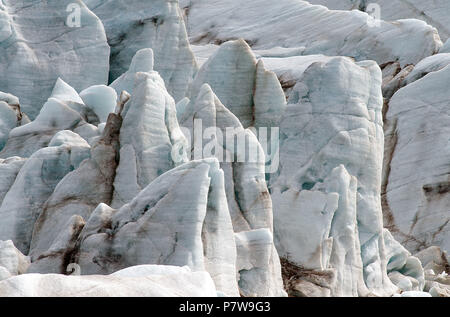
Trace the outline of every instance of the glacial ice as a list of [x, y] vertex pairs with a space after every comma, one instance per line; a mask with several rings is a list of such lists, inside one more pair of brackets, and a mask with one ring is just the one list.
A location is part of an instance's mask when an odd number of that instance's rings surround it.
[[52, 94], [40, 111], [38, 116], [32, 122], [22, 125], [11, 130], [6, 145], [0, 153], [0, 157], [5, 158], [13, 156], [28, 157], [38, 150], [46, 147], [57, 132], [64, 130], [71, 130], [88, 140], [92, 137], [97, 136], [98, 132], [95, 124], [98, 124], [98, 118], [92, 109], [86, 106], [75, 90], [59, 78], [55, 84]]
[[417, 291], [407, 291], [400, 294], [396, 294], [392, 297], [432, 297], [432, 295], [430, 293]]
[[434, 246], [421, 251], [415, 255], [419, 259], [422, 264], [424, 268], [425, 284], [424, 291], [428, 292], [434, 297], [450, 297], [450, 275], [447, 274], [449, 263], [450, 258], [448, 257], [447, 252], [443, 251], [438, 247]]
[[195, 100], [203, 84], [207, 83], [225, 106], [237, 117], [245, 128], [252, 127], [268, 127], [275, 126], [278, 122], [282, 112], [284, 111], [286, 101], [279, 83], [275, 75], [271, 72], [266, 70], [262, 61], [257, 61], [251, 49], [245, 41], [241, 40], [225, 42], [202, 66], [195, 77], [192, 87], [188, 96], [191, 100]]
[[[143, 190], [135, 199], [118, 210], [113, 210], [101, 205], [95, 210], [80, 234], [79, 261], [82, 271], [87, 274], [110, 273], [131, 265], [150, 264], [158, 264], [182, 266], [188, 266], [195, 271], [209, 271], [215, 283], [217, 290], [229, 295], [238, 295], [235, 264], [236, 254], [232, 225], [225, 201], [223, 174], [216, 160], [192, 161], [170, 171], [158, 178]], [[117, 254], [117, 259], [111, 263], [108, 254]], [[187, 193], [186, 188], [192, 189]]]
[[[20, 99], [22, 110], [32, 119], [36, 118], [42, 106], [51, 93], [55, 81], [59, 76], [77, 90], [81, 90], [95, 84], [107, 84], [109, 65], [109, 47], [106, 41], [106, 35], [101, 21], [79, 0], [41, 1], [3, 1], [0, 7], [0, 56], [1, 73], [7, 74], [0, 79], [0, 90], [16, 95]], [[80, 26], [71, 27], [67, 23], [70, 13], [66, 10], [70, 4], [75, 4], [80, 10]]]
[[361, 255], [361, 244], [358, 232], [358, 222], [357, 193], [358, 179], [354, 176], [350, 175], [343, 165], [339, 165], [331, 173], [324, 182], [321, 190], [338, 196], [338, 202], [329, 231], [329, 235], [332, 239], [333, 244], [329, 256], [329, 265], [335, 272], [335, 283], [330, 289], [331, 294], [335, 296], [350, 296], [367, 295], [368, 291], [364, 281], [363, 266]]
[[115, 90], [111, 88], [104, 85], [95, 85], [97, 86], [92, 86], [80, 92], [79, 96], [80, 96], [84, 104], [92, 109], [98, 117], [100, 122], [102, 123], [106, 122], [110, 113], [114, 112], [116, 107], [117, 101], [117, 94]]
[[[105, 196], [95, 183], [100, 177], [94, 170], [85, 168], [94, 162], [96, 153], [109, 153], [105, 148], [95, 151], [96, 145], [92, 145], [91, 158], [83, 162], [78, 169], [68, 174], [60, 183], [48, 201], [36, 224], [31, 245], [31, 254], [33, 262], [28, 272], [51, 273], [60, 273], [64, 271], [68, 255], [80, 264], [83, 274], [106, 274], [134, 264], [161, 263], [165, 264], [188, 265], [196, 270], [206, 270], [211, 274], [218, 290], [226, 295], [238, 295], [237, 282], [242, 286], [241, 292], [263, 296], [276, 296], [283, 295], [279, 260], [272, 239], [263, 243], [265, 247], [261, 250], [250, 245], [246, 250], [258, 257], [263, 253], [267, 260], [254, 267], [245, 266], [238, 281], [235, 277], [238, 272], [231, 255], [236, 252], [233, 224], [227, 201], [232, 201], [226, 193], [233, 194], [229, 189], [230, 182], [226, 190], [224, 172], [218, 169], [219, 165], [213, 161], [187, 163], [160, 176], [150, 183], [138, 196], [117, 211], [102, 203], [93, 211], [95, 202], [108, 202], [108, 196], [113, 187], [109, 187]], [[175, 253], [163, 261], [158, 254], [150, 250], [144, 252], [145, 240], [133, 250], [121, 247], [135, 240], [133, 231], [148, 225], [156, 226], [159, 222], [162, 230], [172, 229], [179, 238], [186, 235], [184, 240], [189, 241], [190, 235], [202, 244], [189, 244], [179, 250], [181, 254]], [[271, 210], [263, 200], [262, 205], [257, 196], [252, 196], [254, 190], [264, 190], [258, 183], [248, 183], [246, 174], [253, 169], [246, 170], [241, 167], [236, 174], [237, 180], [242, 179], [242, 185], [238, 182], [235, 186], [242, 186], [244, 195], [240, 199], [250, 225], [246, 224], [244, 229], [266, 227], [271, 238], [272, 222]], [[181, 201], [200, 213], [197, 229], [193, 231], [184, 223], [183, 227], [175, 227], [164, 229], [164, 223], [174, 223], [166, 220], [168, 206], [174, 206], [176, 211], [174, 218], [180, 211]], [[204, 93], [200, 94], [197, 108], [212, 106], [207, 102], [216, 99], [218, 104], [211, 109], [213, 115], [223, 113], [217, 118], [224, 118], [217, 122], [219, 126], [225, 126], [234, 120], [236, 125], [241, 123], [215, 97], [208, 85], [204, 85]], [[189, 199], [194, 199], [192, 204], [187, 203], [186, 194], [181, 193], [187, 188], [192, 188], [201, 178], [195, 170], [201, 170], [209, 164], [215, 170], [203, 181], [212, 186], [210, 190], [192, 190], [200, 195], [208, 195], [202, 198], [204, 203], [199, 205], [195, 196], [188, 194]], [[101, 254], [111, 253], [109, 243], [103, 242], [103, 231], [113, 223], [117, 219], [118, 223], [114, 250], [119, 254], [120, 262], [113, 264]], [[141, 92], [150, 101], [153, 93], [164, 93], [164, 84], [155, 73], [138, 73], [137, 78], [142, 78], [145, 84], [151, 78], [156, 81], [155, 89], [134, 90], [136, 96]], [[160, 253], [172, 249], [166, 240], [156, 241], [162, 234], [151, 231], [147, 232]], [[264, 184], [264, 162], [260, 162], [258, 169], [252, 172]], [[114, 164], [99, 160], [96, 165], [114, 174]], [[131, 117], [131, 111], [137, 111], [130, 100], [123, 110], [128, 109], [125, 113], [125, 119], [143, 117]], [[158, 199], [163, 199], [162, 184], [171, 190], [165, 203]], [[165, 216], [158, 221], [158, 212], [150, 207], [166, 209]], [[133, 138], [145, 136], [145, 130], [133, 130]], [[187, 177], [185, 171], [193, 175], [183, 182], [173, 176], [179, 174], [183, 177]], [[108, 123], [98, 144], [102, 143], [107, 131], [112, 131]], [[141, 217], [140, 208], [149, 208], [148, 216]], [[125, 130], [118, 125], [114, 130], [122, 137]], [[133, 184], [129, 182], [122, 182], [123, 189], [133, 188]], [[195, 256], [191, 260], [183, 254], [189, 249]], [[254, 274], [262, 278], [254, 285]], [[134, 230], [127, 216], [138, 226]], [[85, 197], [89, 199], [84, 201], [74, 197]], [[203, 208], [207, 208], [207, 212], [201, 216]], [[116, 155], [111, 147], [111, 158]], [[179, 193], [172, 184], [178, 184]], [[102, 265], [102, 258], [108, 261]], [[173, 200], [177, 196], [180, 202]], [[252, 234], [246, 231], [241, 234]], [[135, 143], [140, 147], [142, 143]]]
[[[244, 128], [251, 128], [254, 134], [258, 137], [265, 133], [267, 137], [263, 145], [263, 150], [266, 156], [266, 173], [274, 173], [278, 151], [277, 143], [272, 139], [273, 128], [278, 129], [280, 118], [286, 107], [286, 98], [276, 74], [265, 67], [263, 59], [257, 60], [251, 49], [245, 41], [240, 40], [225, 42], [220, 48], [208, 51], [211, 55], [203, 64], [196, 76], [189, 92], [188, 96], [192, 101], [196, 100], [206, 82], [223, 105], [236, 116]], [[183, 105], [183, 101], [180, 101], [177, 111], [186, 112], [189, 105]], [[209, 127], [215, 125], [209, 123]], [[227, 130], [222, 127], [222, 131]], [[179, 118], [183, 117], [179, 114]]]
[[56, 81], [50, 96], [49, 98], [53, 98], [64, 101], [69, 102], [84, 104], [84, 102], [75, 89], [60, 78], [59, 77]]
[[282, 297], [286, 296], [285, 292], [282, 288], [282, 283], [280, 273], [280, 267], [278, 255], [273, 244], [273, 236], [270, 230], [264, 228], [248, 231], [239, 232], [235, 234], [237, 253], [237, 268], [239, 276], [239, 285], [241, 294], [245, 296], [254, 297], [268, 296], [273, 297]]
[[[287, 98], [294, 86], [302, 77], [306, 69], [312, 64], [316, 62], [328, 61], [333, 58], [332, 56], [318, 55], [301, 55], [304, 48], [286, 48], [276, 47], [271, 49], [261, 50], [253, 50], [253, 54], [256, 59], [256, 63], [260, 61], [260, 67], [275, 74]], [[203, 66], [213, 55], [215, 55], [221, 46], [210, 44], [205, 45], [190, 45], [193, 51], [199, 64]], [[274, 100], [266, 104], [278, 105], [280, 113], [284, 112], [285, 107], [285, 102], [280, 102], [280, 95], [277, 90], [275, 95], [268, 98]], [[241, 46], [244, 48], [249, 45], [246, 44]], [[246, 55], [251, 55], [250, 50]], [[271, 89], [276, 88], [274, 84]], [[273, 105], [274, 111], [277, 107]], [[238, 42], [235, 42], [235, 47]]]
[[[120, 133], [120, 156], [126, 158], [119, 162], [117, 173], [114, 183], [115, 188], [112, 206], [119, 207], [130, 201], [144, 188], [160, 175], [183, 162], [187, 161], [187, 156], [183, 153], [186, 141], [177, 121], [175, 103], [173, 99], [166, 90], [164, 82], [157, 72], [153, 71], [149, 73], [137, 73], [131, 98], [125, 105], [122, 115], [123, 121]], [[178, 155], [174, 154], [177, 150], [181, 151]]]
[[165, 82], [168, 91], [177, 102], [184, 97], [197, 70], [194, 57], [190, 49], [183, 17], [177, 1], [169, 0], [151, 0], [149, 6], [149, 1], [135, 0], [85, 0], [86, 5], [101, 19], [105, 27], [108, 42], [111, 47], [110, 73], [109, 77], [112, 82], [129, 69], [132, 59], [139, 50], [150, 48], [154, 51], [154, 69], [159, 72]]
[[124, 90], [131, 94], [133, 93], [134, 83], [136, 74], [140, 72], [149, 73], [153, 71], [154, 61], [153, 49], [141, 49], [136, 53], [131, 62], [129, 69], [119, 77], [110, 85], [117, 93], [119, 96]]
[[444, 44], [439, 51], [439, 53], [450, 53], [450, 39], [447, 39], [447, 40]]
[[[249, 129], [244, 129], [238, 118], [224, 106], [208, 84], [203, 84], [199, 91], [195, 101], [184, 106], [183, 112], [179, 113], [179, 123], [188, 130], [191, 137], [190, 144], [194, 146], [197, 142], [196, 129], [204, 136], [206, 130], [212, 128], [217, 129], [211, 137], [214, 141], [215, 155], [211, 155], [220, 159], [224, 173], [226, 197], [234, 229], [239, 241], [249, 238], [255, 242], [247, 244], [238, 243], [238, 262], [247, 257], [246, 253], [250, 253], [257, 257], [262, 256], [267, 260], [262, 261], [254, 260], [246, 263], [259, 263], [250, 265], [238, 266], [241, 293], [251, 296], [283, 296], [282, 290], [281, 271], [278, 255], [273, 242], [272, 204], [265, 180], [265, 157], [263, 149], [253, 133]], [[233, 128], [238, 138], [240, 136], [248, 141], [248, 146], [243, 153], [235, 153], [234, 142], [230, 142], [227, 135], [222, 141], [219, 136], [219, 131], [226, 135], [226, 128]], [[252, 150], [257, 153], [254, 161], [245, 161], [242, 156]], [[235, 162], [228, 162], [223, 158], [236, 157]], [[202, 127], [194, 126], [196, 120], [201, 120]], [[191, 153], [193, 159], [197, 151], [194, 147]]]
[[30, 264], [30, 259], [22, 254], [19, 250], [16, 249], [12, 241], [8, 240], [9, 241], [0, 241], [0, 282], [6, 278], [2, 278], [2, 270], [3, 268], [3, 275], [7, 272], [10, 276], [14, 276], [26, 273], [27, 269]]
[[74, 144], [67, 143], [57, 146], [53, 146], [40, 149], [28, 158], [16, 177], [14, 182], [5, 196], [0, 207], [0, 217], [3, 219], [0, 228], [0, 240], [12, 240], [18, 249], [25, 254], [28, 254], [34, 225], [41, 213], [47, 200], [50, 196], [55, 188], [63, 177], [72, 170], [76, 169], [83, 159], [88, 157], [89, 153], [89, 145], [85, 144], [82, 145], [78, 142]]
[[440, 274], [446, 270], [446, 266], [448, 266], [450, 261], [450, 257], [448, 257], [447, 252], [443, 252], [440, 248], [436, 246], [432, 246], [415, 254], [415, 255], [421, 262], [425, 271], [431, 270], [437, 274]]
[[114, 114], [109, 116], [108, 122], [102, 135], [90, 148], [87, 144], [88, 153], [85, 160], [80, 163], [78, 168], [65, 175], [48, 199], [41, 213], [37, 219], [31, 242], [30, 253], [33, 263], [29, 270], [41, 273], [60, 273], [67, 252], [74, 248], [74, 244], [85, 222], [100, 202], [111, 203], [114, 189], [113, 185], [117, 164], [116, 159], [118, 152], [118, 141], [121, 124], [121, 118]]
[[277, 47], [305, 47], [301, 55], [322, 54], [332, 56], [338, 55], [355, 57], [359, 62], [366, 59], [374, 60], [381, 65], [390, 62], [399, 61], [402, 67], [409, 64], [415, 64], [424, 58], [437, 52], [442, 45], [436, 29], [419, 20], [402, 20], [391, 23], [380, 21], [380, 26], [366, 13], [358, 11], [333, 11], [321, 6], [314, 6], [305, 1], [295, 0], [274, 1], [270, 0], [259, 0], [243, 2], [232, 0], [181, 0], [180, 5], [187, 12], [187, 27], [191, 42], [195, 44], [221, 43], [231, 39], [243, 38], [255, 49], [267, 49]]
[[[364, 13], [366, 1], [311, 0], [331, 8], [357, 11], [335, 11], [299, 0], [241, 2], [233, 0], [90, 0], [73, 2], [81, 6], [81, 28], [70, 28], [64, 0], [57, 4], [37, 0], [27, 6], [7, 0], [0, 7], [0, 47], [5, 50], [3, 65], [12, 64], [0, 86], [0, 148], [0, 296], [326, 296], [450, 296], [448, 216], [448, 90], [450, 59], [434, 27], [446, 38], [442, 14], [432, 9], [427, 17], [407, 9], [400, 13], [424, 20], [376, 21]], [[41, 13], [49, 21], [45, 32], [34, 32], [42, 27]], [[245, 147], [235, 148], [235, 139], [246, 140]], [[383, 1], [383, 8], [401, 8]], [[269, 128], [265, 141], [261, 128]], [[11, 50], [22, 51], [16, 58]], [[227, 128], [234, 131], [230, 139]]]
[[20, 275], [0, 282], [0, 297], [216, 297], [217, 293], [212, 280], [207, 272], [189, 272], [185, 270], [179, 270], [175, 274], [172, 269], [167, 270], [161, 266], [161, 273], [152, 275], [152, 270], [144, 270], [140, 267], [135, 269], [131, 267], [127, 269], [128, 272], [118, 273], [108, 276], [103, 275], [83, 276], [68, 276], [52, 274], [30, 274]]
[[16, 178], [18, 173], [23, 166], [26, 161], [27, 160], [19, 157], [11, 157], [7, 159], [0, 159], [0, 172], [2, 176], [0, 179], [0, 205], [3, 200], [5, 196], [13, 184]]
[[442, 53], [433, 55], [423, 59], [418, 63], [410, 73], [406, 76], [402, 85], [406, 86], [407, 85], [419, 79], [432, 72], [434, 72], [444, 68], [445, 67], [450, 64], [450, 53]]
[[450, 66], [446, 66], [440, 70], [431, 73], [399, 90], [389, 101], [386, 119], [386, 146], [385, 160], [390, 163], [385, 176], [387, 184], [386, 193], [385, 224], [399, 241], [409, 250], [414, 253], [421, 250], [426, 246], [439, 246], [445, 251], [450, 250], [449, 237], [449, 212], [450, 201], [448, 177], [449, 133], [448, 107], [449, 93], [447, 84], [450, 79]]
[[[235, 156], [234, 149], [234, 143], [227, 145], [227, 138], [221, 139], [216, 135], [211, 136], [211, 140], [215, 140], [216, 154], [212, 156], [217, 158], [221, 161], [221, 165], [225, 172], [225, 176], [228, 202], [234, 225], [235, 231], [264, 228], [272, 229], [271, 212], [271, 203], [269, 197], [263, 195], [268, 191], [264, 179], [264, 155], [257, 140], [249, 130], [245, 130], [240, 122], [221, 102], [208, 84], [204, 84], [201, 89], [194, 104], [189, 104], [179, 120], [182, 126], [189, 129], [191, 139], [189, 143], [193, 147], [198, 142], [195, 129], [201, 129], [201, 138], [205, 133], [205, 129], [216, 128], [225, 135], [225, 128], [233, 128], [237, 136], [247, 136], [252, 144], [246, 150], [253, 148], [259, 149], [260, 153], [254, 162], [228, 162], [223, 158]], [[193, 127], [194, 120], [201, 120], [202, 127]], [[190, 152], [193, 160], [197, 154], [194, 147]], [[201, 155], [208, 154], [202, 149]], [[241, 192], [240, 197], [235, 194]]]
[[[342, 164], [350, 175], [357, 175], [356, 207], [357, 225], [353, 230], [359, 240], [365, 284], [371, 292], [382, 294], [393, 288], [387, 276], [386, 263], [382, 227], [383, 227], [380, 195], [383, 146], [381, 82], [381, 71], [374, 62], [361, 62], [356, 64], [348, 59], [338, 57], [325, 62], [318, 62], [311, 65], [291, 92], [287, 109], [281, 121], [280, 162], [279, 173], [271, 176], [270, 186], [274, 204], [274, 216], [275, 232], [282, 232], [277, 245], [284, 257], [297, 252], [289, 248], [288, 239], [284, 240], [283, 236], [293, 237], [299, 234], [312, 237], [317, 236], [315, 243], [318, 251], [317, 258], [323, 258], [307, 269], [323, 269], [327, 267], [327, 259], [333, 245], [328, 231], [313, 233], [313, 226], [310, 233], [285, 229], [285, 218], [282, 213], [299, 213], [299, 204], [311, 213], [319, 213], [318, 217], [324, 221], [323, 227], [317, 226], [322, 230], [331, 225], [331, 220], [336, 209], [336, 198], [329, 197], [313, 192], [328, 184], [326, 178], [334, 169]], [[309, 263], [296, 263], [302, 266]], [[304, 262], [308, 258], [301, 256]], [[355, 267], [359, 266], [356, 260]]]
[[[443, 40], [447, 40], [450, 36], [450, 29], [449, 25], [450, 21], [448, 14], [450, 7], [448, 0], [434, 0], [432, 5], [426, 1], [418, 0], [410, 0], [406, 1], [398, 0], [378, 0], [372, 3], [379, 5], [381, 18], [386, 21], [392, 21], [400, 19], [404, 19], [413, 18], [422, 20], [437, 28], [440, 36]], [[368, 13], [374, 10], [374, 6], [369, 6], [370, 2], [363, 0], [311, 0], [307, 2], [314, 4], [320, 4], [326, 6], [330, 9], [339, 10], [350, 10], [354, 9], [367, 10]]]
[[19, 99], [13, 95], [0, 92], [0, 151], [4, 147], [9, 136], [10, 131], [14, 128], [23, 124], [27, 123], [27, 117], [21, 112], [20, 107]]
[[411, 255], [400, 243], [395, 240], [390, 232], [386, 229], [384, 229], [384, 240], [386, 248], [386, 256], [388, 260], [387, 271], [388, 269], [388, 275], [392, 282], [403, 291], [423, 291], [425, 284], [425, 278], [424, 271], [421, 262], [418, 258]]

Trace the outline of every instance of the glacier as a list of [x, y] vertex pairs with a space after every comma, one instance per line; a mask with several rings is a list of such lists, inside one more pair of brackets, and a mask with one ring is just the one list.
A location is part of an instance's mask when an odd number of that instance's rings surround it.
[[[448, 207], [450, 203], [448, 176], [448, 152], [449, 148], [448, 131], [448, 91], [446, 87], [450, 73], [450, 66], [446, 66], [440, 70], [432, 71], [427, 75], [398, 90], [390, 100], [386, 117], [387, 127], [386, 139], [389, 146], [386, 150], [390, 161], [389, 170], [386, 174], [387, 180], [386, 194], [388, 226], [392, 227], [392, 231], [396, 234], [398, 239], [410, 249], [417, 252], [422, 250], [423, 246], [434, 245], [439, 246], [448, 251], [450, 247], [448, 240], [449, 222]], [[410, 173], [413, 169], [417, 173]]]
[[177, 1], [169, 0], [151, 0], [149, 5], [148, 1], [134, 0], [84, 0], [85, 4], [100, 18], [104, 26], [108, 43], [111, 48], [109, 78], [110, 82], [114, 81], [129, 69], [132, 59], [139, 50], [149, 48], [154, 51], [154, 69], [159, 72], [166, 84], [167, 89], [176, 101], [183, 98], [197, 70], [196, 61], [190, 48], [182, 13]]
[[[381, 65], [393, 61], [399, 61], [403, 67], [408, 64], [415, 64], [424, 58], [437, 52], [442, 45], [437, 30], [424, 22], [419, 20], [397, 20], [395, 24], [382, 21], [379, 29], [372, 23], [373, 19], [366, 13], [354, 11], [329, 10], [325, 7], [312, 5], [305, 1], [295, 0], [286, 0], [274, 2], [269, 0], [258, 0], [242, 3], [232, 0], [180, 0], [180, 6], [188, 12], [186, 19], [188, 32], [191, 41], [195, 44], [220, 44], [231, 39], [243, 38], [255, 49], [269, 49], [277, 47], [292, 48], [298, 48], [303, 47], [301, 55], [322, 54], [351, 56], [358, 60], [372, 59]], [[213, 22], [207, 18], [212, 16], [216, 17]], [[297, 24], [298, 28], [292, 27]]]
[[449, 107], [450, 60], [448, 18], [442, 13], [448, 4], [438, 0], [428, 9], [421, 2], [379, 1], [381, 21], [369, 15], [367, 1], [341, 0], [254, 0], [243, 2], [232, 0], [140, 0], [8, 1], [0, 3], [0, 68], [5, 73], [0, 82], [0, 297], [84, 297], [134, 296], [152, 297], [450, 297], [450, 280]]
[[450, 31], [449, 24], [450, 20], [447, 13], [450, 8], [450, 4], [445, 0], [434, 0], [432, 5], [424, 1], [416, 0], [410, 0], [406, 1], [398, 0], [378, 0], [375, 2], [368, 2], [365, 0], [310, 0], [310, 4], [317, 4], [326, 6], [330, 9], [339, 10], [358, 10], [372, 12], [375, 8], [374, 3], [380, 8], [380, 18], [386, 21], [393, 21], [401, 19], [410, 19], [412, 18], [424, 21], [438, 29], [440, 37], [444, 40], [447, 40], [450, 36]]
[[[0, 61], [2, 73], [9, 74], [0, 80], [0, 90], [10, 93], [19, 97], [24, 112], [32, 119], [36, 118], [45, 100], [50, 96], [55, 80], [60, 77], [76, 89], [81, 90], [95, 84], [106, 84], [108, 79], [109, 64], [108, 59], [110, 49], [107, 43], [104, 27], [99, 18], [89, 10], [87, 6], [80, 0], [44, 1], [16, 1], [8, 0], [1, 3], [0, 10], [1, 35], [0, 40], [1, 57]], [[75, 4], [80, 14], [80, 27], [72, 27], [67, 23], [68, 17], [67, 10], [70, 4]]]

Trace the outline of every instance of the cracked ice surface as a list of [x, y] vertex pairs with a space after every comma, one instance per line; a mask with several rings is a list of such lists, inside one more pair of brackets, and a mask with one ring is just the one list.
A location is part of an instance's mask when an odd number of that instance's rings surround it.
[[394, 234], [410, 251], [418, 251], [430, 245], [436, 245], [441, 247], [445, 250], [450, 250], [449, 237], [449, 208], [450, 204], [449, 185], [449, 170], [448, 159], [450, 147], [448, 136], [449, 132], [449, 93], [447, 87], [450, 77], [450, 67], [446, 66], [442, 69], [431, 73], [399, 90], [390, 100], [387, 118], [390, 127], [386, 136], [387, 140], [394, 139], [395, 146], [392, 153], [387, 189], [387, 201], [392, 218], [386, 225], [391, 226]]
[[[60, 77], [76, 89], [81, 90], [95, 84], [107, 84], [109, 66], [108, 59], [110, 49], [106, 41], [106, 35], [101, 21], [80, 1], [65, 0], [57, 1], [9, 1], [3, 1], [0, 7], [0, 67], [2, 74], [9, 74], [0, 78], [0, 90], [8, 92], [18, 96], [25, 113], [34, 119], [45, 101], [49, 97], [56, 79]], [[79, 5], [81, 16], [81, 27], [70, 27], [66, 24], [67, 14], [66, 9], [71, 2]]]
[[[413, 19], [375, 24], [373, 19], [361, 11], [337, 11], [298, 0], [267, 1], [205, 0], [90, 0], [73, 2], [81, 7], [81, 28], [69, 28], [65, 22], [67, 1], [24, 1], [4, 1], [0, 7], [0, 65], [5, 69], [0, 85], [0, 296], [301, 296], [449, 296], [448, 217], [448, 91], [449, 73], [448, 41], [443, 47], [435, 28], [441, 15], [431, 14], [425, 22]], [[364, 10], [365, 1], [319, 0], [331, 8]], [[232, 128], [234, 139], [222, 138], [225, 129]], [[245, 148], [236, 148], [234, 138], [246, 140]], [[265, 140], [260, 128], [270, 128]]]
[[431, 6], [429, 2], [420, 0], [378, 0], [373, 2], [364, 0], [309, 0], [310, 4], [319, 4], [335, 10], [365, 10], [373, 7], [368, 7], [371, 3], [379, 6], [381, 10], [380, 13], [380, 19], [387, 21], [392, 21], [402, 19], [418, 19], [424, 21], [438, 29], [440, 37], [444, 41], [450, 37], [450, 26], [449, 28], [450, 19], [448, 13], [450, 9], [450, 3], [446, 0], [434, 0]]

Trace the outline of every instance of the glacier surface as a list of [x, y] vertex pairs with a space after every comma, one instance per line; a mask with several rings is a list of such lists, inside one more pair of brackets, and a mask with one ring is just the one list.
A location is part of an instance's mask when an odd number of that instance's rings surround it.
[[171, 296], [194, 297], [352, 296], [439, 297], [450, 296], [449, 175], [449, 112], [450, 52], [445, 15], [446, 4], [438, 0], [430, 9], [414, 0], [408, 6], [399, 1], [380, 1], [382, 21], [369, 16], [367, 1], [310, 0], [251, 1], [221, 0], [141, 0], [7, 1], [0, 4], [0, 67], [5, 74], [0, 81], [0, 296]]

